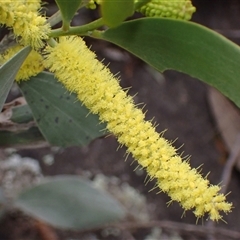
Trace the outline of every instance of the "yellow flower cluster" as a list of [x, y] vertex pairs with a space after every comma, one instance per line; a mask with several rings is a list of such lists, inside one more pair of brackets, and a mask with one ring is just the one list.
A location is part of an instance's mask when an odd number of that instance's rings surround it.
[[191, 0], [150, 0], [149, 2], [138, 9], [137, 10], [146, 16], [151, 17], [166, 17], [175, 19], [190, 20], [192, 16], [192, 15], [196, 10], [196, 9], [192, 4]]
[[173, 146], [156, 132], [151, 122], [145, 121], [145, 117], [141, 110], [135, 107], [132, 98], [128, 96], [121, 88], [117, 80], [108, 69], [100, 62], [96, 58], [95, 54], [89, 50], [82, 39], [77, 37], [61, 37], [58, 44], [52, 48], [49, 45], [46, 49], [46, 56], [45, 65], [50, 71], [54, 72], [59, 81], [70, 91], [76, 93], [79, 99], [90, 109], [92, 113], [99, 114], [100, 120], [107, 123], [107, 127], [111, 132], [115, 134], [120, 144], [125, 145], [128, 150], [143, 168], [145, 168], [151, 179], [156, 178], [158, 186], [172, 198], [172, 200], [178, 201], [185, 210], [194, 209], [194, 213], [198, 218], [208, 213], [211, 220], [218, 220], [222, 218], [220, 211], [227, 212], [231, 211], [231, 204], [226, 202], [225, 196], [219, 193], [220, 187], [210, 185], [208, 180], [203, 178], [196, 169], [191, 169], [188, 163], [182, 160]]
[[50, 26], [47, 22], [45, 17], [39, 15], [38, 9], [41, 7], [41, 0], [17, 0], [19, 1], [13, 0], [7, 0], [1, 2], [0, 9], [0, 24], [4, 24], [8, 27], [12, 28], [15, 36], [19, 37], [18, 42], [24, 45], [31, 45], [34, 49], [42, 48], [43, 44], [42, 40], [48, 39], [48, 35], [50, 32]]
[[[15, 78], [16, 81], [24, 80], [28, 80], [31, 76], [36, 76], [36, 75], [44, 70], [43, 63], [43, 59], [42, 57], [39, 53], [34, 50], [32, 50], [29, 54], [28, 56], [23, 63], [17, 74]], [[0, 56], [0, 65], [4, 63], [8, 60], [15, 54], [23, 48], [22, 46], [18, 45], [16, 45], [6, 50], [4, 54]]]

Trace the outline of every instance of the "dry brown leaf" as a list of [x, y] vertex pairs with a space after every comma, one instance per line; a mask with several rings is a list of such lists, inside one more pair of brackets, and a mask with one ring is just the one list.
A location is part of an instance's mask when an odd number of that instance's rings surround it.
[[[219, 131], [228, 150], [230, 152], [233, 150], [234, 144], [240, 132], [240, 110], [235, 106], [224, 96], [218, 91], [217, 90], [213, 88], [209, 88], [208, 95], [210, 105], [215, 118]], [[240, 169], [240, 156], [238, 156], [238, 158], [236, 162], [236, 166], [239, 171]]]
[[7, 131], [11, 131], [13, 132], [26, 130], [34, 126], [36, 126], [36, 123], [33, 121], [26, 123], [19, 124], [17, 123], [12, 122], [11, 119], [13, 112], [13, 110], [12, 109], [17, 106], [21, 106], [27, 104], [27, 103], [24, 97], [19, 97], [8, 103], [4, 104], [2, 112], [0, 114], [0, 131], [6, 130]]

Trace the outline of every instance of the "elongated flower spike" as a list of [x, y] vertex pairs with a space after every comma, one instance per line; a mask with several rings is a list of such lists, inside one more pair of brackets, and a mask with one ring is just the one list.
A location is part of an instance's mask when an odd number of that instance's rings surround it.
[[53, 47], [47, 46], [46, 51], [45, 67], [47, 67], [70, 92], [75, 92], [80, 100], [89, 108], [91, 112], [99, 115], [101, 121], [106, 122], [108, 130], [116, 136], [120, 144], [125, 145], [127, 149], [144, 169], [145, 167], [150, 179], [157, 179], [157, 185], [161, 190], [169, 195], [174, 201], [178, 201], [182, 207], [186, 210], [192, 209], [197, 218], [202, 217], [205, 213], [209, 214], [209, 218], [213, 220], [223, 219], [219, 211], [230, 212], [232, 204], [226, 202], [226, 198], [223, 194], [219, 193], [220, 187], [211, 185], [207, 179], [204, 179], [196, 169], [191, 169], [187, 161], [183, 161], [181, 157], [170, 143], [156, 132], [151, 122], [143, 120], [145, 117], [142, 111], [135, 106], [132, 98], [128, 96], [121, 88], [118, 81], [109, 70], [109, 69], [96, 59], [95, 54], [87, 48], [83, 40], [78, 37], [61, 37], [58, 44]]
[[41, 16], [38, 11], [41, 5], [41, 0], [17, 0], [19, 1], [12, 0], [8, 0], [10, 1], [5, 1], [1, 3], [0, 8], [0, 24], [3, 24], [13, 29], [13, 34], [17, 37], [19, 42], [23, 45], [29, 45], [36, 49], [43, 47], [43, 40], [48, 39], [48, 35], [50, 32], [50, 26], [47, 22], [45, 17]]
[[191, 0], [150, 0], [149, 2], [138, 9], [136, 10], [148, 17], [166, 17], [175, 19], [190, 20], [192, 16], [192, 15], [196, 10], [196, 9], [192, 4]]

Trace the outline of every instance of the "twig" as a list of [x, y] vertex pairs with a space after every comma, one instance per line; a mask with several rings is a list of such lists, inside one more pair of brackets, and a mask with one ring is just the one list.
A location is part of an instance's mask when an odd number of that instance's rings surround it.
[[[234, 239], [240, 239], [240, 232], [230, 230], [222, 228], [218, 228], [214, 226], [212, 227], [206, 226], [202, 226], [190, 224], [181, 223], [170, 221], [149, 221], [151, 222], [141, 223], [143, 222], [138, 223], [134, 222], [128, 222], [113, 224], [107, 225], [103, 227], [112, 228], [117, 228], [131, 230], [143, 228], [150, 228], [157, 227], [170, 230], [174, 230], [179, 232], [190, 233], [199, 234], [197, 235], [205, 236], [205, 238], [208, 233], [215, 234], [216, 234], [220, 236], [224, 239], [229, 239], [227, 240]], [[101, 228], [91, 229], [82, 232], [94, 231], [97, 231], [103, 228], [102, 226]]]

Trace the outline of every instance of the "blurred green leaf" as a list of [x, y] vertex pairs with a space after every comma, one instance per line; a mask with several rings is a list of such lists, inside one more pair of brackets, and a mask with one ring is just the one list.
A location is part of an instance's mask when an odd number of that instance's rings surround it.
[[12, 115], [10, 119], [12, 122], [19, 123], [26, 123], [34, 120], [33, 117], [32, 112], [29, 106], [27, 105], [20, 105], [22, 106], [17, 106], [12, 108]]
[[189, 74], [190, 76], [195, 77], [215, 87], [232, 100], [240, 107], [240, 56], [240, 47], [219, 34], [205, 27], [195, 23], [171, 19], [151, 18], [144, 18], [126, 22], [117, 27], [102, 33], [102, 39], [112, 42], [127, 50], [140, 58], [153, 67], [162, 72], [168, 69], [172, 69]]
[[3, 65], [0, 68], [0, 113], [4, 104], [8, 94], [10, 90], [16, 75], [19, 69], [26, 58], [30, 52], [31, 50], [31, 46], [30, 48], [29, 46], [24, 48], [16, 54], [9, 60]]
[[102, 0], [101, 5], [101, 14], [104, 21], [106, 25], [107, 25], [110, 27], [115, 27], [124, 21], [127, 17], [131, 16], [134, 12], [134, 0], [120, 0], [116, 1], [112, 0]]
[[63, 21], [63, 28], [64, 30], [68, 30], [68, 28], [72, 19], [79, 8], [82, 2], [82, 0], [55, 0], [61, 12]]
[[26, 130], [21, 130], [13, 132], [9, 131], [0, 131], [0, 146], [3, 147], [14, 147], [24, 145], [30, 146], [31, 145], [37, 146], [35, 145], [39, 144], [44, 143], [44, 139], [41, 133], [37, 127], [32, 127]]
[[42, 133], [48, 142], [53, 145], [64, 146], [85, 145], [94, 139], [103, 135], [100, 131], [105, 128], [105, 125], [99, 124], [99, 120], [97, 116], [89, 113], [88, 109], [84, 107], [75, 94], [71, 94], [55, 79], [53, 74], [44, 72], [32, 77], [30, 81], [22, 82], [19, 85], [32, 111], [34, 117]]
[[35, 217], [47, 222], [52, 225], [58, 227], [70, 229], [79, 229], [92, 228], [116, 221], [124, 217], [125, 213], [122, 207], [108, 194], [92, 187], [91, 182], [75, 176], [59, 176], [55, 177], [49, 178], [45, 182], [38, 185], [21, 193], [15, 201], [15, 206]]

